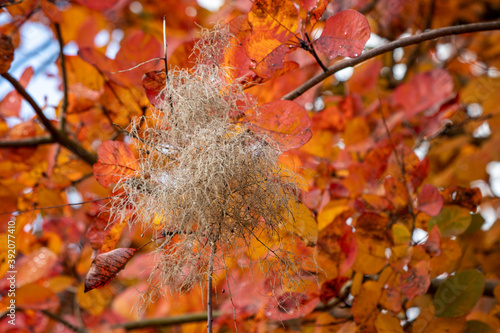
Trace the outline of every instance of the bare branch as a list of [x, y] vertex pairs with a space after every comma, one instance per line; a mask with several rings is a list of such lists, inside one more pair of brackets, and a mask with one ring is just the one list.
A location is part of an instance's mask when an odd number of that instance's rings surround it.
[[37, 115], [43, 125], [51, 135], [55, 142], [60, 144], [89, 164], [92, 165], [97, 162], [97, 156], [83, 148], [78, 142], [72, 140], [64, 133], [58, 130], [45, 115], [42, 110], [27, 91], [25, 89], [17, 80], [8, 73], [3, 73], [2, 75], [15, 89], [31, 106]]
[[4, 141], [0, 141], [0, 148], [14, 148], [31, 147], [35, 147], [39, 145], [55, 143], [55, 141], [52, 137], [48, 136], [46, 137], [39, 137], [31, 138], [16, 140]]
[[66, 123], [66, 119], [68, 104], [68, 84], [65, 57], [63, 52], [64, 44], [60, 27], [59, 23], [55, 23], [55, 27], [57, 38], [59, 44], [61, 68], [61, 74], [63, 86], [63, 97], [61, 109], [61, 124], [60, 122], [61, 131], [65, 132]]
[[496, 21], [492, 22], [484, 22], [448, 27], [432, 30], [413, 36], [397, 40], [373, 49], [362, 54], [356, 58], [350, 58], [337, 63], [330, 67], [329, 67], [327, 71], [319, 74], [308, 81], [293, 91], [282, 97], [283, 100], [293, 100], [305, 93], [305, 92], [335, 73], [345, 68], [354, 66], [382, 54], [398, 48], [420, 43], [429, 40], [445, 36], [500, 29], [500, 21]]
[[[194, 313], [188, 314], [172, 317], [160, 318], [146, 319], [133, 322], [129, 322], [117, 324], [111, 327], [114, 328], [123, 328], [129, 330], [144, 328], [153, 327], [165, 327], [169, 326], [180, 325], [186, 323], [202, 322], [207, 320], [207, 312], [201, 312], [199, 313]], [[222, 312], [214, 311], [213, 316], [215, 318], [220, 316]]]

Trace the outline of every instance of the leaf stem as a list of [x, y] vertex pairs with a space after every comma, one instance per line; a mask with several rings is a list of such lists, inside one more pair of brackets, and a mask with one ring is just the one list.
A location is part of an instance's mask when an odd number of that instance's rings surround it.
[[442, 28], [427, 31], [411, 37], [403, 38], [397, 40], [373, 49], [363, 53], [359, 57], [346, 59], [335, 64], [329, 67], [327, 71], [319, 74], [291, 92], [282, 97], [282, 100], [293, 100], [301, 95], [328, 77], [345, 68], [354, 66], [377, 56], [393, 50], [400, 47], [404, 47], [445, 36], [500, 29], [500, 21], [495, 21], [493, 22], [485, 22], [461, 25]]
[[306, 33], [305, 32], [305, 36], [309, 44], [307, 48], [307, 51], [313, 55], [317, 62], [323, 70], [325, 73], [328, 69], [323, 63], [319, 57], [316, 51], [315, 52], [314, 44], [311, 43], [311, 40], [308, 34]]

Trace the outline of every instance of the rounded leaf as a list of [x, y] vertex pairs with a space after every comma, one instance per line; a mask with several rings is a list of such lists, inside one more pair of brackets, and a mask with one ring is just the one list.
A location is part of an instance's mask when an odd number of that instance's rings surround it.
[[331, 59], [337, 56], [356, 57], [360, 55], [366, 43], [370, 37], [370, 28], [367, 19], [360, 13], [354, 10], [349, 9], [340, 12], [331, 17], [326, 21], [324, 29], [321, 36], [315, 42], [318, 51], [324, 53], [327, 57]]
[[436, 224], [439, 228], [443, 237], [447, 237], [456, 236], [462, 234], [469, 226], [471, 222], [471, 215], [468, 209], [453, 205], [454, 206], [445, 206], [440, 213], [440, 214], [432, 218], [429, 222], [428, 228], [430, 229]]
[[459, 317], [468, 314], [482, 295], [484, 290], [485, 283], [484, 276], [476, 270], [473, 269], [459, 272], [455, 275], [448, 278], [440, 285], [434, 297], [435, 313], [436, 317], [447, 317], [445, 318]]

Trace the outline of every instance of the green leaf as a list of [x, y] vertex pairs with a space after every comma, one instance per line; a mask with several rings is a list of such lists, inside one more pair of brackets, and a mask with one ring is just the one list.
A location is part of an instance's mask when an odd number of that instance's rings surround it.
[[456, 273], [455, 275], [448, 278], [440, 285], [434, 297], [435, 313], [436, 317], [444, 317], [449, 318], [463, 316], [469, 313], [481, 296], [482, 296], [485, 284], [483, 275], [474, 269], [472, 269]]
[[454, 205], [445, 206], [440, 213], [429, 221], [428, 229], [430, 230], [433, 226], [437, 224], [441, 232], [442, 237], [447, 237], [456, 236], [462, 234], [469, 226], [471, 222], [471, 217], [470, 212], [468, 209]]

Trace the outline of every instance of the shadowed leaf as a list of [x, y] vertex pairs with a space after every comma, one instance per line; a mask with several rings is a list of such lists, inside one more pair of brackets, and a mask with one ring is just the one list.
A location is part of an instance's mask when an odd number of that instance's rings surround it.
[[449, 318], [462, 316], [467, 314], [471, 310], [482, 295], [485, 283], [483, 275], [474, 269], [459, 272], [455, 275], [448, 278], [440, 285], [434, 297], [435, 313], [436, 317], [442, 317]]
[[429, 222], [429, 228], [431, 228], [436, 224], [439, 228], [443, 237], [448, 237], [460, 235], [462, 233], [468, 228], [471, 222], [471, 216], [469, 210], [465, 208], [454, 205], [452, 206], [445, 206], [440, 213], [440, 214], [432, 218]]
[[85, 293], [96, 288], [100, 288], [106, 286], [116, 275], [120, 271], [124, 268], [126, 264], [133, 256], [137, 251], [137, 249], [131, 248], [120, 248], [97, 256], [93, 261], [85, 280]]
[[6, 73], [10, 68], [11, 62], [13, 61], [14, 57], [14, 49], [11, 38], [9, 36], [2, 34], [0, 38], [0, 74]]

